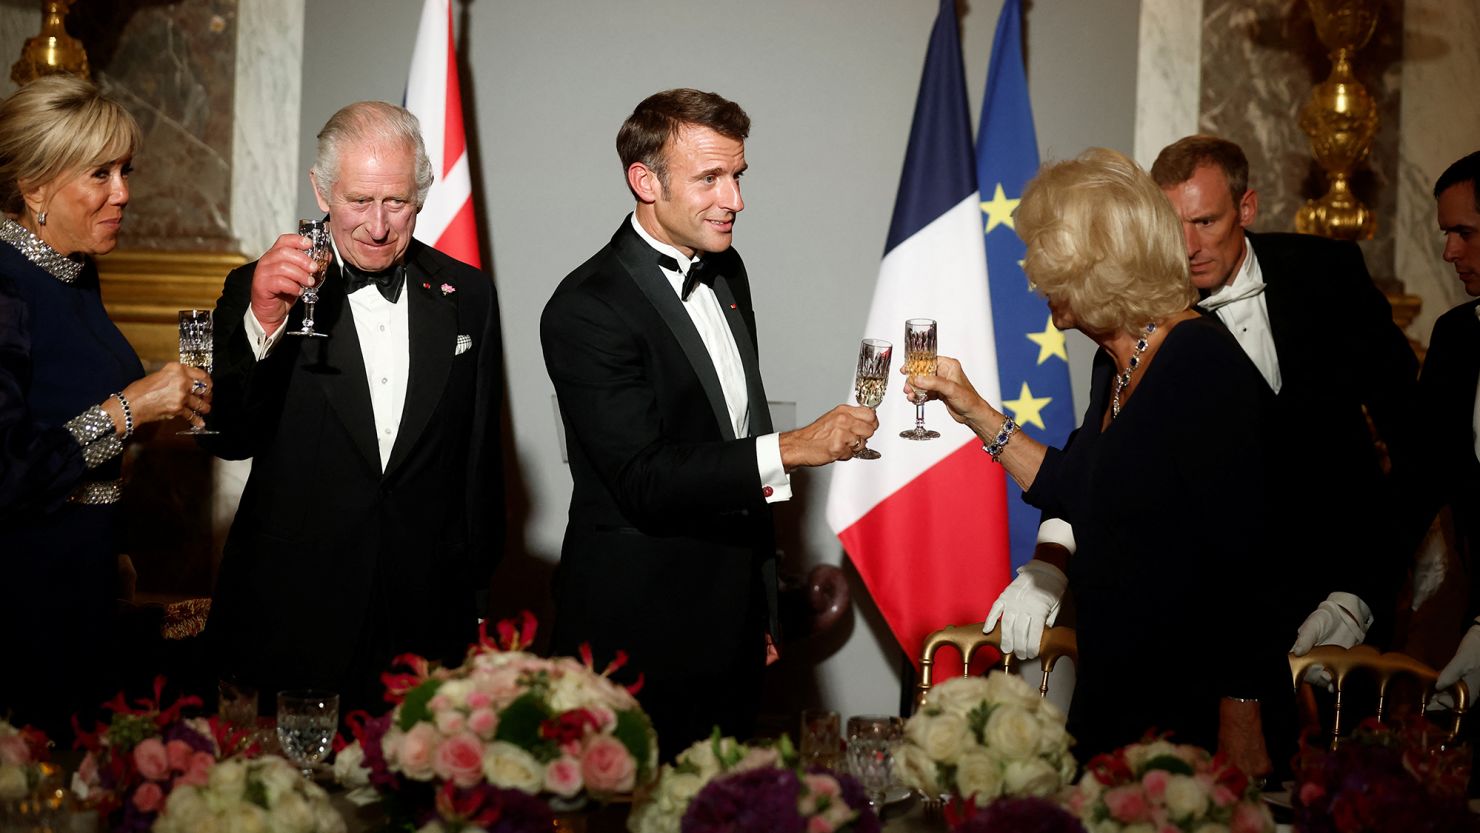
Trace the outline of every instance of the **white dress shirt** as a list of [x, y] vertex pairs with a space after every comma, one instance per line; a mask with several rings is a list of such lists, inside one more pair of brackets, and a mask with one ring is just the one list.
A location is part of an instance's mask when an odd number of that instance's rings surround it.
[[[697, 285], [687, 300], [681, 300], [682, 284], [693, 260], [674, 247], [657, 241], [642, 227], [635, 214], [630, 217], [631, 225], [639, 236], [656, 251], [674, 258], [679, 267], [676, 271], [660, 267], [696, 327], [714, 366], [722, 387], [735, 437], [748, 437], [750, 424], [748, 389], [739, 351], [713, 288], [703, 283]], [[791, 496], [790, 479], [784, 468], [779, 451], [779, 434], [774, 433], [756, 437], [756, 457], [762, 487], [768, 503], [788, 500]]]
[[1198, 303], [1200, 307], [1216, 314], [1231, 333], [1262, 374], [1274, 393], [1279, 394], [1282, 384], [1277, 354], [1270, 327], [1262, 275], [1253, 247], [1245, 237], [1245, 256], [1233, 280]]
[[[411, 279], [408, 273], [405, 286], [394, 304], [386, 300], [372, 284], [349, 294], [348, 299], [363, 358], [374, 418], [377, 445], [383, 472], [388, 462], [397, 437], [405, 400], [409, 369], [409, 337], [408, 310]], [[267, 356], [284, 335], [286, 320], [271, 334], [267, 334], [249, 308], [245, 315], [249, 343], [258, 361]], [[342, 263], [336, 244], [334, 251], [336, 261]]]

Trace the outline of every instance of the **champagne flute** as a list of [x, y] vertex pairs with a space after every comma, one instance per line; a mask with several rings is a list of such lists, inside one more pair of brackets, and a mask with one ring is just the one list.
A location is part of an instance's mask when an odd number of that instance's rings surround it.
[[847, 725], [847, 760], [852, 774], [859, 780], [876, 812], [881, 812], [889, 789], [893, 782], [893, 757], [903, 737], [903, 721], [898, 717], [878, 715], [865, 715], [849, 718]]
[[299, 221], [299, 234], [304, 237], [308, 247], [305, 251], [313, 261], [311, 270], [312, 284], [304, 288], [301, 296], [305, 306], [301, 329], [286, 334], [311, 337], [328, 337], [325, 333], [314, 331], [314, 314], [318, 291], [324, 280], [332, 254], [327, 227], [324, 220], [303, 219]]
[[[179, 364], [204, 369], [209, 375], [213, 369], [213, 321], [211, 311], [191, 309], [178, 311], [179, 329]], [[202, 427], [191, 425], [188, 430], [177, 431], [178, 435], [214, 435], [219, 432]], [[204, 391], [203, 387], [197, 381], [197, 390]]]
[[[858, 404], [875, 410], [883, 399], [888, 382], [888, 374], [892, 357], [892, 343], [879, 339], [866, 338], [861, 340], [855, 379], [855, 396]], [[867, 441], [863, 440], [853, 454], [853, 458], [871, 460], [880, 458], [880, 453], [867, 447]]]
[[305, 777], [312, 780], [315, 767], [328, 756], [338, 724], [339, 697], [336, 693], [314, 690], [280, 691], [277, 696], [277, 735], [285, 757], [298, 766]]
[[[908, 375], [935, 375], [937, 363], [937, 322], [931, 319], [916, 318], [905, 321], [905, 342], [906, 346], [905, 369]], [[921, 390], [912, 392], [911, 400], [916, 404], [916, 415], [915, 428], [900, 432], [900, 437], [912, 440], [928, 440], [938, 438], [940, 434], [924, 427], [924, 405], [928, 396]]]

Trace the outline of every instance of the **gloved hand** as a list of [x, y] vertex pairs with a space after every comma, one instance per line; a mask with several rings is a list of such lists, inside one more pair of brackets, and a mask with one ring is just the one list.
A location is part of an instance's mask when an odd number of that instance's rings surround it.
[[1442, 691], [1462, 678], [1468, 687], [1472, 698], [1480, 691], [1480, 648], [1480, 620], [1479, 618], [1462, 639], [1454, 656], [1440, 673], [1435, 687], [1441, 691], [1430, 703], [1430, 709], [1441, 708], [1449, 709], [1454, 707], [1454, 699], [1450, 693]]
[[1068, 582], [1064, 572], [1046, 561], [1032, 560], [1018, 568], [1018, 575], [1001, 594], [990, 609], [984, 624], [984, 632], [990, 632], [1001, 621], [1002, 627], [1000, 648], [1004, 654], [1013, 653], [1020, 659], [1037, 658], [1044, 627], [1055, 623], [1060, 607], [1060, 603]]
[[[1297, 631], [1297, 638], [1289, 652], [1302, 657], [1317, 645], [1336, 645], [1347, 649], [1360, 643], [1373, 622], [1373, 617], [1369, 607], [1356, 595], [1340, 591], [1331, 593], [1306, 619]], [[1303, 681], [1334, 690], [1334, 685], [1331, 676], [1322, 665], [1313, 665], [1307, 671]]]

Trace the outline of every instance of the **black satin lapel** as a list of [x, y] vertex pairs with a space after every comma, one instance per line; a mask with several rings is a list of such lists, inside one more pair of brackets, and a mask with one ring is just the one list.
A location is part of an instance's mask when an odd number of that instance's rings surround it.
[[756, 335], [753, 331], [753, 319], [749, 321], [743, 311], [739, 310], [726, 275], [720, 274], [715, 276], [714, 289], [739, 352], [746, 379], [749, 408], [749, 427], [751, 436], [761, 436], [772, 432], [768, 401], [763, 385], [756, 348]]
[[401, 420], [386, 470], [387, 475], [392, 474], [404, 461], [424, 431], [443, 396], [456, 348], [458, 319], [454, 294], [443, 294], [439, 287], [444, 282], [433, 272], [428, 272], [421, 261], [409, 264], [404, 290], [408, 305], [409, 375]]
[[301, 339], [303, 343], [299, 361], [304, 370], [317, 378], [332, 409], [336, 413], [358, 449], [376, 471], [381, 469], [378, 447], [375, 441], [375, 425], [362, 351], [337, 263], [321, 289], [315, 313], [316, 330], [328, 333], [330, 337], [324, 339], [285, 335], [284, 339]]
[[723, 390], [712, 360], [697, 329], [671, 285], [649, 254], [656, 254], [634, 232], [631, 236], [633, 242], [623, 246], [621, 250], [621, 260], [641, 290], [657, 310], [680, 345], [689, 363], [696, 374], [708, 399], [724, 440], [735, 439], [734, 432]]
[[[1308, 320], [1307, 315], [1298, 308], [1300, 304], [1292, 304], [1290, 276], [1278, 268], [1284, 259], [1268, 253], [1270, 248], [1266, 243], [1266, 255], [1259, 263], [1262, 278], [1265, 284], [1265, 305], [1269, 320], [1272, 340], [1275, 346], [1277, 357], [1293, 355], [1301, 350], [1300, 336], [1302, 328]], [[1256, 255], [1259, 247], [1253, 247]]]

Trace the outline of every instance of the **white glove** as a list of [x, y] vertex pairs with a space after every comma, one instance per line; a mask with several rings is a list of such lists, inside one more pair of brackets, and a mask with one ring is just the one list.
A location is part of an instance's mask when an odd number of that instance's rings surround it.
[[986, 618], [983, 632], [990, 632], [1001, 619], [1002, 627], [1000, 649], [1004, 654], [1013, 653], [1020, 659], [1037, 658], [1044, 627], [1055, 623], [1060, 607], [1060, 602], [1068, 583], [1067, 578], [1060, 569], [1044, 561], [1032, 560], [1017, 569], [1018, 575], [995, 601]]
[[[1373, 621], [1371, 609], [1357, 595], [1338, 591], [1330, 594], [1305, 620], [1297, 631], [1297, 638], [1289, 652], [1302, 657], [1317, 645], [1335, 645], [1349, 649], [1363, 640]], [[1332, 678], [1322, 665], [1317, 664], [1308, 668], [1304, 678], [1305, 682], [1335, 690]]]
[[[1436, 689], [1446, 689], [1462, 678], [1466, 684], [1473, 698], [1480, 689], [1480, 649], [1480, 619], [1477, 619], [1477, 624], [1473, 625], [1462, 639], [1454, 656], [1441, 671], [1436, 682]], [[1430, 704], [1430, 708], [1454, 708], [1454, 699], [1450, 693], [1441, 691]]]

